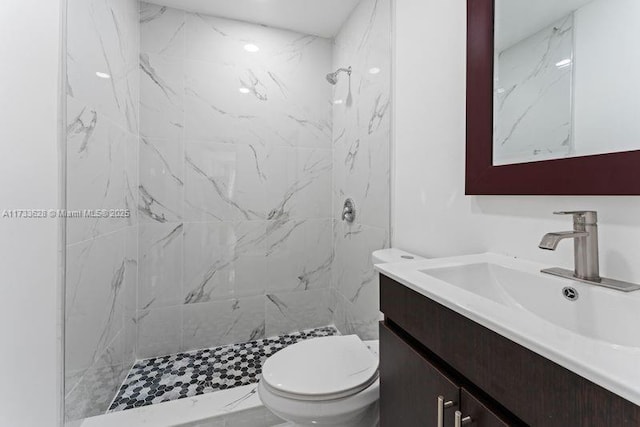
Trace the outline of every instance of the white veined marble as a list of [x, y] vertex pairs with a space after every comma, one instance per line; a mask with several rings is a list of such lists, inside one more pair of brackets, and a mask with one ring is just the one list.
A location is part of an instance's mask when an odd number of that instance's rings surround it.
[[574, 151], [573, 139], [572, 94], [573, 49], [573, 13], [530, 37], [500, 52], [496, 59], [496, 76], [494, 92], [494, 164], [499, 165], [565, 157]]
[[128, 209], [131, 216], [120, 218], [68, 218], [67, 226], [65, 345], [65, 420], [72, 421], [104, 412], [135, 357], [135, 349], [137, 344], [136, 299], [138, 273], [138, 183], [139, 35], [138, 2], [134, 0], [69, 0], [67, 6], [67, 132], [67, 210]]
[[196, 304], [190, 304], [184, 307], [184, 324], [183, 351], [187, 351], [234, 343], [246, 342], [265, 337], [264, 296], [259, 294], [258, 296]]
[[139, 27], [138, 18], [138, 2], [133, 0], [69, 0], [67, 10], [67, 94], [104, 114], [121, 127], [133, 133], [138, 131], [138, 101], [139, 97], [138, 68]]
[[[142, 3], [140, 15], [141, 28], [140, 177], [138, 198], [140, 211], [140, 281], [138, 297], [139, 353], [150, 356], [174, 351], [262, 338], [266, 330], [276, 334], [330, 323], [328, 292], [332, 259], [332, 121], [331, 88], [323, 77], [331, 70], [332, 52], [331, 40]], [[244, 47], [249, 44], [259, 47], [257, 52], [249, 52]]]
[[[363, 0], [334, 42], [321, 38], [141, 3], [130, 0], [69, 0], [68, 102], [69, 208], [131, 208], [131, 218], [69, 222], [67, 305], [67, 415], [69, 421], [96, 414], [107, 408], [109, 395], [133, 359], [248, 340], [339, 322], [344, 330], [375, 338], [378, 290], [369, 255], [373, 250], [388, 246], [389, 214], [390, 92], [390, 0]], [[351, 226], [335, 221], [345, 196], [355, 197], [360, 211], [357, 223]], [[344, 75], [334, 88], [325, 81], [325, 74], [347, 64], [355, 68], [350, 82]], [[248, 52], [246, 45], [258, 46], [258, 52]], [[239, 401], [252, 397], [250, 390]]]
[[330, 323], [331, 317], [331, 312], [329, 306], [329, 289], [320, 289], [301, 292], [294, 292], [272, 293], [266, 295], [266, 336], [273, 336], [301, 330], [308, 327], [318, 327]]
[[140, 141], [138, 206], [140, 221], [144, 223], [173, 223], [181, 221], [184, 215], [184, 174], [183, 147], [179, 140], [153, 139], [142, 137]]
[[67, 254], [67, 276], [65, 324], [65, 386], [67, 398], [66, 414], [70, 419], [82, 418], [105, 410], [123, 378], [133, 359], [133, 330], [129, 320], [134, 311], [131, 302], [135, 300], [135, 279], [137, 266], [135, 256], [135, 228], [132, 227], [69, 246]]
[[182, 304], [183, 298], [183, 269], [184, 225], [171, 223], [167, 224], [155, 224], [151, 223], [139, 225], [139, 276], [137, 300], [138, 309], [143, 310], [152, 308], [173, 306]]
[[334, 68], [353, 66], [353, 72], [350, 79], [343, 73], [333, 91], [333, 203], [335, 212], [340, 212], [344, 200], [348, 197], [355, 199], [357, 211], [356, 222], [352, 225], [336, 219], [334, 227], [334, 258], [332, 268], [332, 285], [331, 304], [336, 326], [344, 333], [357, 333], [364, 339], [377, 338], [378, 304], [378, 284], [371, 260], [371, 252], [389, 246], [390, 166], [391, 139], [390, 132], [391, 102], [391, 4], [389, 0], [362, 0], [335, 39], [333, 59]]
[[[129, 168], [128, 154], [133, 156], [137, 147], [137, 139], [123, 130], [103, 114], [92, 108], [79, 103], [70, 97], [67, 104], [68, 125], [67, 129], [67, 209], [72, 210], [122, 209], [135, 208], [133, 187], [136, 181], [135, 172]], [[99, 237], [130, 225], [131, 218], [74, 218], [68, 220], [68, 243], [71, 244]]]

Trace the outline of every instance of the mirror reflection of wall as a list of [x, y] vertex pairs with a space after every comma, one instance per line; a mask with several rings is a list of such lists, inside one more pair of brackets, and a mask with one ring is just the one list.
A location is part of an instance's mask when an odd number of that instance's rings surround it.
[[527, 0], [496, 0], [495, 80], [494, 85], [494, 165], [500, 165], [635, 150], [640, 149], [640, 80], [636, 78], [640, 65], [640, 53], [636, 44], [640, 37], [640, 27], [636, 22], [640, 14], [640, 2], [635, 0], [541, 0], [534, 2]]

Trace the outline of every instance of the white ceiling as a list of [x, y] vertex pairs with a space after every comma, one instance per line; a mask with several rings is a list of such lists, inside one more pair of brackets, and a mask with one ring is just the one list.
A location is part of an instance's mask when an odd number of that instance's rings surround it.
[[499, 53], [504, 49], [536, 33], [571, 12], [594, 0], [497, 0], [496, 5], [496, 49]]
[[239, 20], [330, 38], [334, 37], [360, 0], [146, 0], [148, 2], [180, 9], [227, 18]]

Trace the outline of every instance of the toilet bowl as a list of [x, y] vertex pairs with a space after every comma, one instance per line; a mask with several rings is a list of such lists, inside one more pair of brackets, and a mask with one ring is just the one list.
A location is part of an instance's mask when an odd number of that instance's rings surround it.
[[[378, 341], [363, 341], [355, 335], [318, 338], [293, 344], [268, 358], [262, 367], [262, 377], [258, 386], [258, 393], [264, 405], [273, 413], [288, 422], [286, 426], [305, 427], [320, 426], [361, 427], [374, 427], [379, 425], [378, 407], [379, 389], [378, 366]], [[424, 258], [396, 249], [384, 249], [372, 253], [372, 264], [377, 264], [417, 260]]]
[[378, 426], [378, 411], [377, 404], [379, 392], [377, 341], [362, 342], [356, 335], [317, 338], [291, 345], [267, 359], [263, 367], [262, 377], [258, 386], [258, 393], [264, 405], [276, 415], [289, 422], [288, 426], [304, 427], [315, 426], [371, 427]]

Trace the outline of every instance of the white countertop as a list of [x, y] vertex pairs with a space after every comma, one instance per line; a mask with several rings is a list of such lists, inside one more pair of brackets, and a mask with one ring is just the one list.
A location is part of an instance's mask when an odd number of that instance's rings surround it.
[[[486, 254], [376, 265], [376, 270], [415, 291], [476, 322], [634, 403], [640, 406], [640, 345], [618, 345], [603, 339], [596, 339], [557, 325], [529, 311], [518, 304], [499, 303], [423, 273], [422, 270], [468, 264], [489, 263], [539, 276], [540, 270], [551, 266], [500, 255]], [[605, 301], [607, 306], [597, 307], [600, 319], [589, 319], [590, 324], [608, 321], [606, 314], [610, 313], [612, 319], [616, 320], [616, 304], [624, 305], [628, 314], [630, 307], [640, 317], [640, 292], [624, 293], [565, 279], [544, 275], [544, 282], [548, 283], [547, 279], [557, 281], [551, 284], [561, 290], [563, 286], [571, 286], [590, 297], [584, 303], [596, 304], [600, 301]], [[632, 328], [638, 331], [638, 343], [640, 343], [640, 322], [622, 322], [611, 327]], [[531, 295], [535, 298], [537, 290], [532, 288]], [[591, 307], [585, 307], [588, 314]]]

